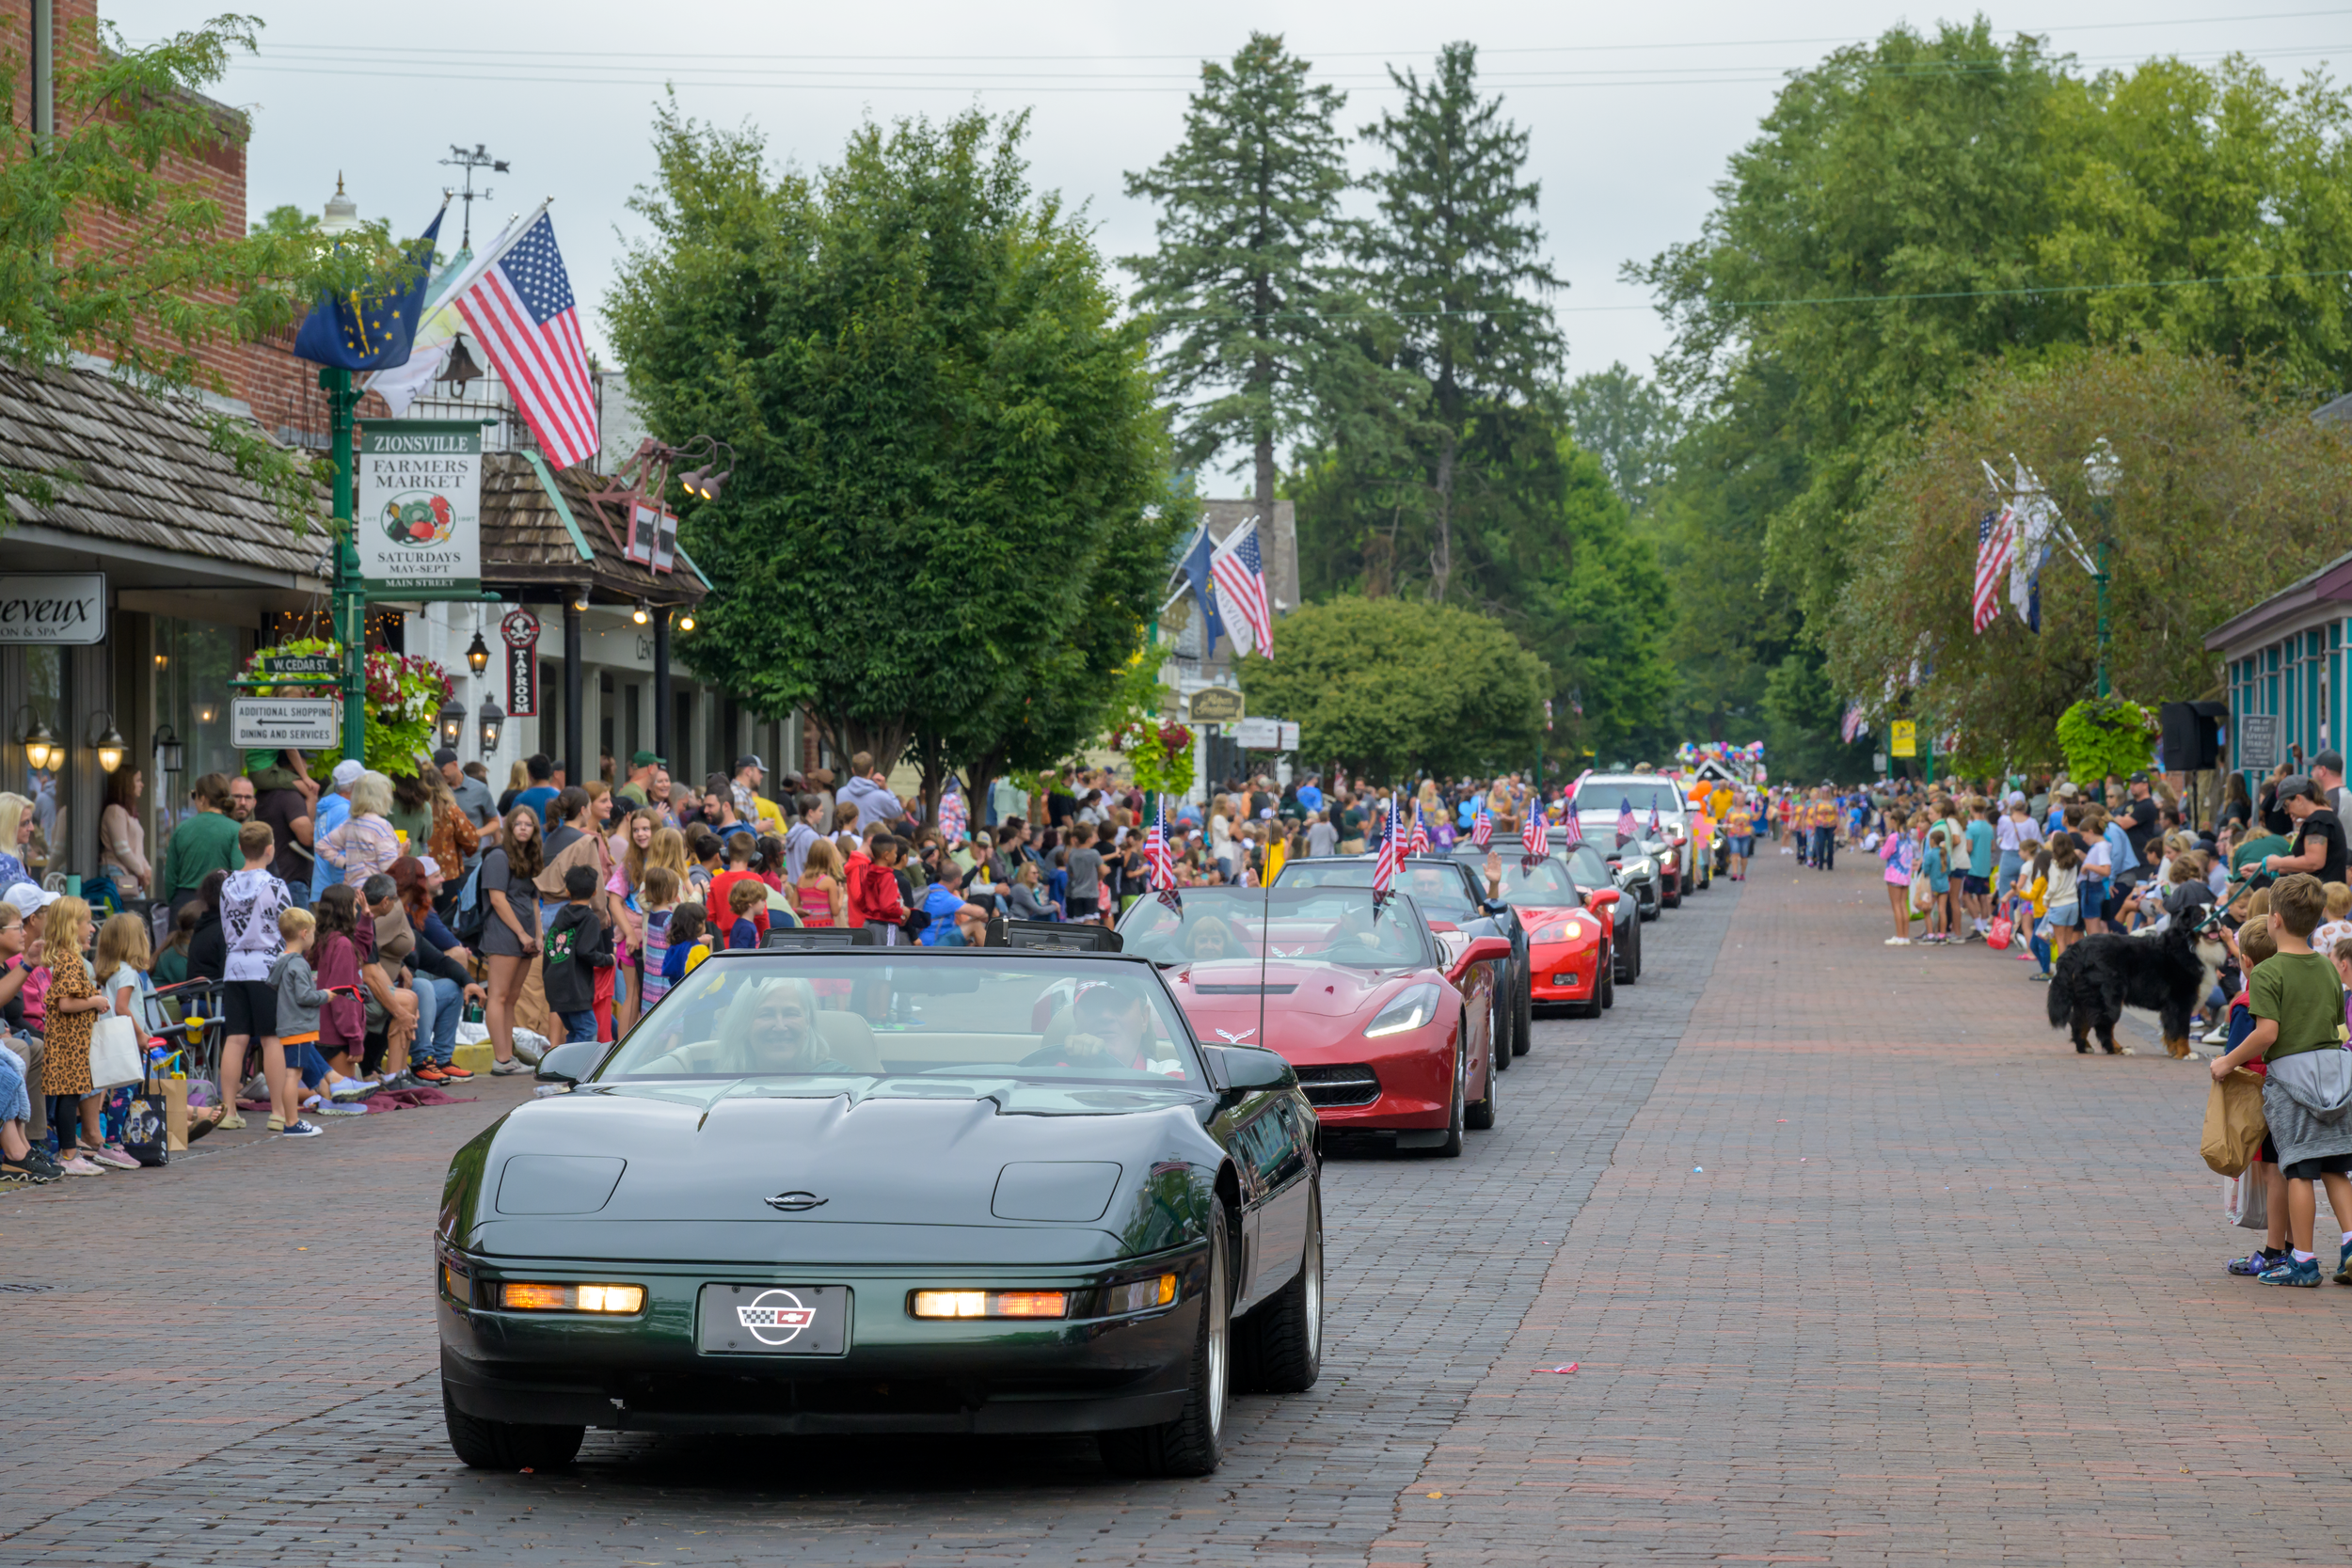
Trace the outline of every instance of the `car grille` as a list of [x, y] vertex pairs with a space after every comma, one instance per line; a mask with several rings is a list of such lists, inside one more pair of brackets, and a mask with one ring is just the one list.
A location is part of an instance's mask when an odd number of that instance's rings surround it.
[[1319, 1107], [1343, 1107], [1369, 1104], [1380, 1098], [1380, 1084], [1373, 1069], [1363, 1065], [1303, 1067], [1296, 1069], [1301, 1085], [1311, 1102]]

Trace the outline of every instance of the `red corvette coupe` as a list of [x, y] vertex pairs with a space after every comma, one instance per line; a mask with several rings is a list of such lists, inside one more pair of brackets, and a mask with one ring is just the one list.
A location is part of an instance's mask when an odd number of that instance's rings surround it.
[[1613, 903], [1623, 895], [1613, 888], [1583, 893], [1561, 859], [1503, 856], [1502, 894], [1530, 931], [1531, 997], [1534, 1005], [1568, 1004], [1579, 1016], [1597, 1019], [1614, 1000], [1615, 969]]
[[1394, 1132], [1398, 1147], [1459, 1155], [1465, 1129], [1490, 1129], [1496, 1118], [1495, 1049], [1509, 1037], [1495, 975], [1511, 956], [1507, 940], [1435, 929], [1406, 895], [1377, 901], [1368, 888], [1322, 887], [1297, 890], [1197, 888], [1139, 900], [1119, 926], [1124, 949], [1157, 962], [1203, 1042], [1263, 1045], [1290, 1060], [1328, 1131]]

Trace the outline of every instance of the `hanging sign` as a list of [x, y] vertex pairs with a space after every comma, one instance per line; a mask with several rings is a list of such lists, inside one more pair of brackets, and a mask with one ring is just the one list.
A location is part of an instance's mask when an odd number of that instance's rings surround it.
[[1892, 755], [1899, 757], [1914, 757], [1917, 756], [1915, 722], [1909, 721], [1894, 721], [1890, 722], [1891, 741], [1890, 749]]
[[341, 660], [330, 653], [318, 655], [264, 655], [261, 660], [261, 673], [266, 677], [338, 677], [341, 673]]
[[677, 518], [667, 511], [642, 502], [633, 506], [626, 555], [629, 560], [660, 572], [675, 571]]
[[1247, 750], [1275, 751], [1279, 749], [1281, 724], [1278, 719], [1248, 717], [1233, 722], [1232, 735], [1236, 743]]
[[471, 596], [480, 593], [481, 561], [480, 506], [482, 428], [478, 421], [367, 420], [359, 426], [355, 515], [362, 578], [368, 592], [392, 597], [416, 594]]
[[539, 619], [525, 609], [516, 609], [501, 618], [501, 632], [507, 655], [505, 706], [509, 717], [536, 717], [539, 711], [537, 646], [541, 631]]
[[0, 644], [93, 645], [104, 641], [106, 632], [106, 580], [103, 573], [49, 574], [0, 574]]
[[1193, 692], [1188, 700], [1187, 710], [1189, 719], [1196, 723], [1226, 723], [1240, 721], [1247, 715], [1243, 694], [1233, 688], [1210, 687]]
[[237, 697], [230, 699], [230, 747], [237, 750], [321, 749], [336, 746], [341, 740], [341, 703], [334, 697]]

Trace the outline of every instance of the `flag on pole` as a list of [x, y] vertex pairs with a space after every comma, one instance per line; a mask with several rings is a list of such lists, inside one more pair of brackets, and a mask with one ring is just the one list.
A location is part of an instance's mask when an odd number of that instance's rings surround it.
[[1841, 739], [1848, 744], [1851, 744], [1863, 735], [1867, 727], [1867, 721], [1862, 705], [1859, 702], [1849, 703], [1841, 722]]
[[1528, 856], [1540, 857], [1548, 853], [1547, 816], [1539, 802], [1531, 802], [1526, 821], [1522, 829], [1522, 843]]
[[561, 468], [585, 462], [598, 451], [598, 419], [595, 388], [580, 329], [577, 304], [548, 214], [543, 211], [457, 301], [459, 310], [482, 341], [546, 457]]
[[1492, 837], [1493, 824], [1490, 813], [1482, 806], [1473, 817], [1472, 841], [1476, 846], [1483, 848], [1488, 846]]
[[2000, 609], [2000, 589], [2008, 574], [2014, 531], [2014, 509], [2005, 505], [1982, 515], [1979, 524], [1979, 542], [1972, 596], [1973, 628], [1979, 635], [1999, 618]]
[[1573, 846], [1583, 842], [1578, 814], [1571, 800], [1564, 802], [1561, 814], [1561, 824], [1564, 830], [1565, 845]]
[[1620, 845], [1637, 839], [1640, 835], [1640, 829], [1629, 803], [1629, 798], [1621, 797], [1621, 805], [1615, 826], [1617, 839]]
[[295, 356], [324, 365], [357, 371], [373, 371], [401, 364], [408, 358], [425, 305], [435, 245], [448, 200], [445, 196], [443, 205], [405, 256], [416, 274], [402, 288], [373, 293], [353, 292], [339, 297], [323, 293], [298, 329], [294, 349]]
[[1271, 602], [1258, 538], [1257, 521], [1254, 517], [1234, 531], [1211, 556], [1210, 574], [1216, 586], [1226, 630], [1238, 652], [1272, 657]]
[[1432, 843], [1420, 805], [1417, 800], [1413, 809], [1413, 823], [1406, 851], [1411, 855], [1422, 855], [1429, 852]]
[[[1213, 651], [1216, 638], [1227, 634], [1219, 612], [1216, 593], [1210, 576], [1213, 545], [1204, 523], [1197, 530], [1193, 540], [1178, 562], [1175, 572], [1182, 576], [1199, 604], [1203, 620], [1203, 638], [1200, 645], [1204, 654]], [[1187, 590], [1179, 586], [1163, 606], [1171, 604]]]
[[1403, 857], [1402, 825], [1395, 812], [1391, 811], [1388, 815], [1375, 861], [1373, 879], [1373, 889], [1376, 897], [1386, 896], [1391, 892]]
[[1176, 885], [1174, 858], [1167, 829], [1166, 802], [1163, 796], [1158, 801], [1155, 818], [1146, 836], [1145, 846], [1149, 890], [1155, 893], [1172, 891]]
[[1658, 806], [1653, 802], [1647, 824], [1647, 832], [1652, 839], [1662, 837], [1662, 824]]

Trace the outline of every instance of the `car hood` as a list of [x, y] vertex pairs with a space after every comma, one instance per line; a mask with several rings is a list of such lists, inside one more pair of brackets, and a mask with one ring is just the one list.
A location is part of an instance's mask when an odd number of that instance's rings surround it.
[[1295, 1062], [1320, 1063], [1328, 1052], [1355, 1043], [1354, 1052], [1327, 1059], [1353, 1060], [1360, 1053], [1360, 1030], [1397, 992], [1415, 983], [1444, 980], [1438, 972], [1415, 965], [1373, 970], [1295, 960], [1268, 960], [1264, 970], [1265, 995], [1259, 995], [1260, 967], [1254, 958], [1186, 965], [1166, 973], [1169, 985], [1200, 1037], [1212, 1043], [1263, 1044]]
[[[1041, 1087], [1007, 1082], [840, 1079], [795, 1082], [758, 1080], [594, 1085], [516, 1108], [453, 1160], [442, 1229], [488, 1253], [641, 1259], [787, 1259], [858, 1262], [1110, 1258], [1181, 1241], [1165, 1217], [1189, 1212], [1183, 1192], [1210, 1189], [1221, 1153], [1201, 1128], [1208, 1096], [1181, 1087]], [[1042, 1207], [1004, 1196], [1041, 1174], [1014, 1166], [1051, 1165], [1076, 1184]], [[792, 1193], [818, 1201], [798, 1212], [779, 1211], [767, 1200]]]

